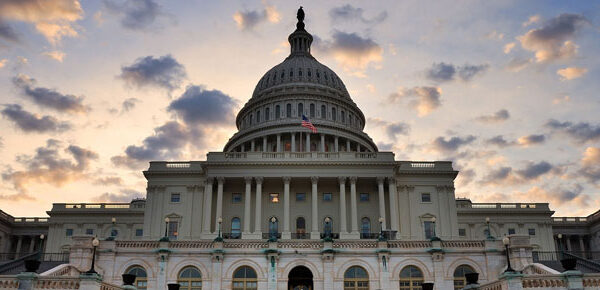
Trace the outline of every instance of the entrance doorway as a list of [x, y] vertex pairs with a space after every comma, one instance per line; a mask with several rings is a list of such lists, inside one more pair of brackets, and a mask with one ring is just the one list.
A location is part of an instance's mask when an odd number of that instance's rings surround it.
[[311, 271], [307, 267], [303, 266], [297, 266], [291, 270], [288, 276], [288, 290], [313, 290], [313, 276]]

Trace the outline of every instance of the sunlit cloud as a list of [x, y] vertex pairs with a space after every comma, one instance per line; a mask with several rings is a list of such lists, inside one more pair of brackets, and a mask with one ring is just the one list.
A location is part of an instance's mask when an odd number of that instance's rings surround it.
[[585, 122], [574, 123], [569, 121], [563, 122], [553, 119], [546, 122], [545, 127], [549, 128], [556, 132], [563, 134], [578, 143], [582, 143], [591, 142], [595, 141], [600, 140], [600, 125], [595, 125]]
[[321, 53], [328, 55], [332, 55], [335, 60], [343, 66], [344, 70], [351, 72], [356, 76], [361, 77], [366, 77], [365, 71], [369, 65], [382, 62], [383, 58], [383, 49], [371, 38], [361, 36], [356, 33], [348, 33], [340, 31], [334, 31], [331, 40], [321, 40], [315, 36], [315, 48]]
[[559, 69], [557, 72], [558, 75], [561, 76], [561, 80], [570, 80], [578, 78], [583, 76], [588, 71], [586, 68], [574, 67], [566, 67], [568, 68]]
[[42, 55], [46, 56], [59, 62], [62, 62], [66, 54], [64, 52], [60, 51], [49, 51], [47, 52], [43, 52]]
[[[108, 12], [119, 17], [121, 26], [130, 30], [147, 30], [156, 27], [157, 19], [161, 16], [165, 16], [166, 14], [158, 3], [152, 0], [127, 0], [123, 1], [115, 0], [103, 0], [104, 6]], [[104, 21], [101, 13], [93, 16], [99, 24]]]
[[0, 59], [0, 68], [2, 68], [7, 64], [8, 60], [6, 59]]
[[510, 42], [505, 45], [504, 44], [503, 51], [505, 54], [509, 54], [513, 49], [516, 45], [516, 43], [514, 42]]
[[397, 103], [407, 99], [409, 108], [416, 110], [419, 117], [422, 117], [428, 115], [441, 106], [441, 96], [442, 90], [438, 87], [431, 87], [423, 86], [421, 87], [415, 87], [411, 89], [400, 88], [398, 92], [390, 94], [388, 97], [388, 101], [392, 103]]
[[277, 10], [275, 6], [269, 5], [263, 1], [264, 8], [261, 10], [254, 10], [236, 11], [233, 16], [233, 20], [235, 21], [239, 29], [244, 30], [252, 30], [258, 25], [264, 22], [274, 23], [278, 23], [281, 19], [280, 13]]
[[600, 147], [587, 147], [583, 154], [581, 161], [581, 168], [578, 172], [579, 174], [589, 181], [596, 184], [600, 181]]
[[555, 105], [557, 105], [569, 102], [571, 101], [571, 97], [567, 95], [560, 97], [558, 97], [554, 98], [552, 102]]
[[329, 15], [333, 22], [337, 22], [350, 21], [348, 22], [358, 21], [367, 24], [378, 24], [382, 22], [386, 19], [388, 15], [386, 11], [382, 11], [376, 15], [372, 17], [364, 17], [364, 9], [350, 5], [351, 4], [348, 4], [330, 9]]
[[445, 137], [438, 137], [433, 140], [430, 144], [431, 149], [438, 152], [445, 153], [449, 153], [453, 152], [457, 150], [461, 147], [473, 143], [477, 139], [474, 135], [462, 136], [464, 137], [457, 136], [449, 138], [447, 141]]
[[522, 23], [523, 28], [524, 27], [528, 26], [532, 24], [538, 23], [541, 19], [541, 16], [538, 14], [537, 14], [529, 17], [527, 21]]

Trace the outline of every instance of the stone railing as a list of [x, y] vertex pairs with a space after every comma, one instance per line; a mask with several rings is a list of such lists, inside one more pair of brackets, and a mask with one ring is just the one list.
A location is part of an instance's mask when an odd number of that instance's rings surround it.
[[480, 240], [467, 240], [463, 241], [442, 241], [442, 247], [447, 248], [481, 248], [485, 247], [485, 242]]
[[307, 240], [305, 241], [284, 241], [278, 242], [278, 247], [281, 248], [305, 248], [318, 249], [322, 248], [323, 243], [319, 241], [311, 241]]
[[[324, 161], [328, 160], [347, 161], [388, 162], [394, 162], [394, 154], [391, 152], [210, 152], [207, 157], [208, 162], [225, 162], [230, 160], [251, 161], [293, 161], [299, 159], [306, 161]], [[433, 163], [435, 168], [438, 164]]]
[[108, 283], [102, 282], [100, 285], [100, 290], [119, 290], [123, 289], [122, 287], [114, 285]]
[[377, 248], [378, 245], [376, 241], [335, 241], [333, 244], [333, 248]]
[[595, 274], [585, 274], [582, 280], [584, 288], [585, 287], [600, 287], [600, 274], [599, 274], [593, 273]]
[[567, 283], [562, 276], [556, 275], [533, 275], [527, 276], [522, 278], [522, 288], [541, 288], [546, 289], [554, 287], [566, 287]]
[[210, 241], [174, 241], [169, 243], [169, 248], [212, 248], [214, 244]]
[[77, 276], [82, 273], [75, 267], [73, 265], [67, 264], [62, 264], [45, 272], [39, 275], [51, 277], [70, 276]]
[[123, 248], [158, 248], [160, 244], [160, 242], [156, 241], [115, 241], [116, 247]]
[[389, 241], [388, 243], [388, 247], [391, 248], [402, 248], [406, 249], [423, 248], [431, 248], [433, 244], [429, 241]]
[[506, 285], [506, 282], [504, 281], [495, 281], [493, 282], [480, 285], [479, 290], [501, 290], [506, 289], [506, 287], [502, 287]]
[[253, 249], [251, 248], [258, 249], [267, 248], [268, 246], [268, 242], [260, 240], [247, 240], [245, 241], [228, 241], [223, 243], [223, 247], [226, 248], [240, 248]]
[[552, 220], [553, 223], [569, 224], [576, 223], [587, 223], [588, 220], [587, 217], [553, 217]]
[[14, 223], [46, 223], [48, 222], [48, 218], [46, 217], [15, 217], [13, 220]]
[[151, 161], [148, 171], [183, 171], [181, 170], [190, 171], [203, 171], [202, 166], [203, 161], [193, 161], [185, 162], [177, 161], [179, 162], [157, 161]]
[[468, 208], [482, 210], [498, 209], [503, 210], [549, 210], [549, 207], [548, 203], [477, 203], [465, 202], [461, 200], [457, 204], [458, 209]]
[[0, 277], [0, 289], [18, 289], [19, 285], [19, 283], [15, 276], [11, 276], [13, 275], [9, 276], [4, 276]]
[[53, 206], [52, 211], [63, 210], [80, 210], [85, 209], [83, 210], [113, 209], [132, 209], [137, 208], [135, 209], [144, 208], [139, 205], [135, 205], [131, 203], [54, 203]]
[[80, 279], [77, 277], [41, 277], [37, 280], [35, 280], [33, 289], [80, 289]]

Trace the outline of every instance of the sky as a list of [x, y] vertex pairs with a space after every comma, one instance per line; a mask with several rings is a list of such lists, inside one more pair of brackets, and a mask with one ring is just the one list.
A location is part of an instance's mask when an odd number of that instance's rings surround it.
[[0, 209], [15, 216], [45, 216], [53, 202], [126, 202], [145, 195], [146, 184], [142, 172], [151, 160], [205, 160], [208, 151], [220, 151], [236, 130], [234, 121], [237, 111], [247, 102], [262, 75], [289, 55], [288, 35], [295, 29], [297, 7], [304, 6], [306, 29], [313, 35], [312, 54], [338, 74], [367, 119], [365, 130], [383, 151], [394, 151], [397, 160], [451, 160], [460, 172], [455, 182], [456, 196], [469, 198], [474, 202], [549, 202], [556, 216], [585, 216], [600, 209], [600, 80], [600, 2], [596, 1], [341, 1], [287, 1], [113, 0], [91, 1], [67, 0], [0, 0]]

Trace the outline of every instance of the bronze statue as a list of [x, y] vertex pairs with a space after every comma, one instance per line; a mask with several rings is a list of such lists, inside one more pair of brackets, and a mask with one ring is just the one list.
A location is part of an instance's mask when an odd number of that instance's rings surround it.
[[303, 8], [301, 5], [300, 8], [298, 10], [297, 14], [297, 18], [299, 22], [303, 22], [304, 18], [305, 18], [305, 14], [303, 10]]

